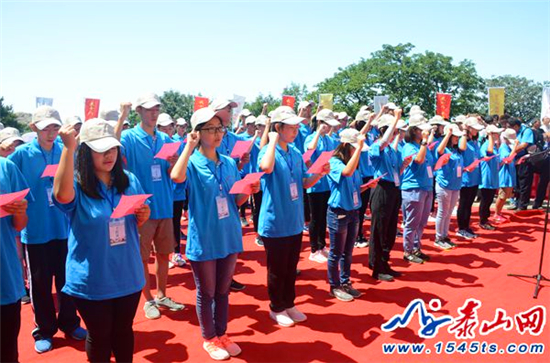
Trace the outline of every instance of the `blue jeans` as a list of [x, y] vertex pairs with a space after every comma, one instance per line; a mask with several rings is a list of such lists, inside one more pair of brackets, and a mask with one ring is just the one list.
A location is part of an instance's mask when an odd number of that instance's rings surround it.
[[452, 190], [443, 188], [436, 184], [436, 191], [438, 204], [438, 208], [436, 220], [436, 239], [441, 239], [449, 236], [448, 235], [449, 229], [452, 212], [457, 203], [460, 194], [460, 190]]
[[197, 299], [196, 308], [198, 319], [200, 324], [202, 337], [207, 340], [225, 335], [227, 327], [228, 315], [228, 296], [237, 258], [237, 254], [232, 254], [222, 259], [203, 261], [190, 261], [197, 291]]
[[345, 283], [349, 283], [353, 249], [358, 231], [358, 227], [359, 219], [358, 210], [348, 211], [338, 208], [328, 207], [327, 214], [327, 223], [329, 232], [330, 244], [330, 250], [328, 258], [328, 279], [331, 287], [338, 287]]
[[421, 239], [430, 214], [431, 206], [433, 197], [433, 193], [431, 190], [427, 191], [419, 189], [414, 189], [410, 190], [402, 190], [402, 202], [404, 223], [403, 238], [404, 243], [403, 245], [405, 253], [411, 253], [415, 250], [421, 249]]

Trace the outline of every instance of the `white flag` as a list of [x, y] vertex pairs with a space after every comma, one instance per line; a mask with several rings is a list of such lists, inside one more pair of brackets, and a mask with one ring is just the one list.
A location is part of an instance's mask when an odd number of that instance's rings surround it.
[[541, 118], [541, 122], [544, 117], [550, 117], [550, 87], [545, 87], [543, 88], [542, 97]]
[[384, 105], [388, 103], [389, 97], [387, 96], [374, 96], [374, 112], [377, 113], [379, 112]]

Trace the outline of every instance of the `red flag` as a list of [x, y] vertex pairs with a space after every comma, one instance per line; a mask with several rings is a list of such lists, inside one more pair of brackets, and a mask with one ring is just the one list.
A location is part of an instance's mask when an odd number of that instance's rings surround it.
[[194, 109], [194, 111], [197, 111], [199, 109], [204, 108], [208, 106], [209, 100], [208, 98], [195, 96]]
[[434, 167], [434, 171], [437, 171], [449, 162], [451, 155], [450, 153], [445, 153], [447, 154], [444, 154], [440, 157], [439, 158]]
[[98, 99], [87, 99], [89, 98], [85, 99], [85, 121], [90, 120], [88, 119], [96, 118], [98, 117], [100, 100]]
[[295, 97], [293, 96], [283, 95], [282, 100], [282, 105], [284, 106], [288, 106], [294, 109], [295, 101]]
[[436, 114], [442, 116], [443, 118], [448, 120], [450, 116], [451, 100], [451, 94], [440, 93], [436, 93]]

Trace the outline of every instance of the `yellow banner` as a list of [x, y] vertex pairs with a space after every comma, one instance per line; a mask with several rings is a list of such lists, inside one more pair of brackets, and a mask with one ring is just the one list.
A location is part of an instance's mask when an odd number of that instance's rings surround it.
[[323, 107], [325, 109], [333, 110], [333, 94], [320, 94], [319, 97], [319, 102]]
[[505, 90], [503, 87], [496, 87], [492, 88], [489, 88], [489, 115], [495, 115], [495, 114], [500, 116], [504, 114], [504, 110]]

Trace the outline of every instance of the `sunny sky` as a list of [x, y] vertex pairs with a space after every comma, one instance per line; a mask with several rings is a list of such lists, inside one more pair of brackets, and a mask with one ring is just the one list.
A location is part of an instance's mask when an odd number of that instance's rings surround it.
[[332, 75], [337, 69], [366, 58], [384, 44], [413, 43], [416, 52], [433, 51], [450, 56], [457, 62], [463, 59], [472, 59], [482, 77], [507, 74], [524, 76], [541, 82], [550, 79], [550, 1], [332, 1], [272, 2], [254, 1], [195, 1], [1, 1], [0, 18], [0, 95], [17, 111], [32, 112], [35, 106], [35, 96], [52, 97], [63, 118], [72, 114], [83, 115], [85, 97], [100, 98], [103, 106], [113, 106], [123, 101], [133, 101], [141, 93], [151, 91], [159, 93], [171, 89], [193, 94], [200, 92], [208, 97], [238, 94], [253, 100], [258, 93], [279, 95], [283, 88], [293, 82], [304, 84], [311, 88], [318, 82]]

